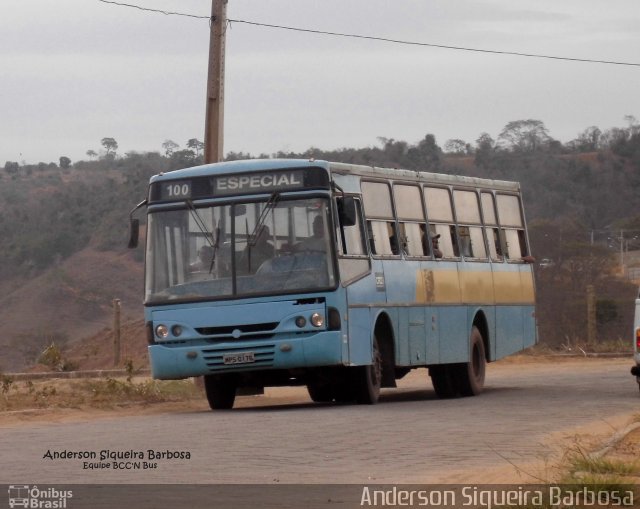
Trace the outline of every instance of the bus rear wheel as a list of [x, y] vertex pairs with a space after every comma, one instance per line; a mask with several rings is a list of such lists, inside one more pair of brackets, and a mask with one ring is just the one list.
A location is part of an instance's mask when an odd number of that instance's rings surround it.
[[209, 405], [212, 410], [219, 410], [230, 409], [234, 406], [237, 384], [232, 377], [223, 375], [204, 375], [204, 381], [205, 391]]
[[377, 337], [374, 334], [373, 343], [373, 349], [372, 364], [354, 368], [354, 382], [353, 380], [354, 397], [357, 403], [364, 404], [376, 404], [379, 398], [382, 382], [382, 377], [383, 361], [382, 354]]
[[434, 365], [429, 368], [429, 373], [435, 391], [438, 398], [443, 399], [453, 398], [457, 396], [458, 392], [456, 381], [457, 372], [456, 371], [457, 365], [445, 364], [441, 365]]
[[470, 337], [470, 357], [469, 362], [458, 365], [456, 378], [459, 390], [461, 396], [474, 396], [480, 394], [484, 387], [486, 367], [486, 355], [483, 338], [479, 329], [473, 325]]

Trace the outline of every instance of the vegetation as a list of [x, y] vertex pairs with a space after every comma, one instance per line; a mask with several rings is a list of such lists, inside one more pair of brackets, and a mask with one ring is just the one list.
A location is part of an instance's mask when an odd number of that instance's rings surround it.
[[146, 378], [137, 380], [130, 376], [125, 380], [109, 377], [85, 380], [80, 379], [31, 381], [17, 382], [4, 375], [0, 375], [0, 411], [41, 408], [112, 408], [119, 406], [193, 400], [202, 400], [202, 391], [191, 380], [169, 381], [159, 381]]
[[[523, 189], [533, 254], [539, 261], [546, 260], [536, 269], [536, 282], [539, 299], [537, 315], [542, 340], [555, 347], [571, 346], [586, 341], [587, 285], [593, 285], [597, 298], [598, 339], [616, 341], [629, 335], [635, 286], [620, 277], [619, 254], [625, 250], [640, 249], [640, 216], [637, 211], [637, 197], [640, 190], [640, 125], [634, 117], [626, 116], [626, 126], [603, 131], [595, 126], [588, 127], [571, 142], [563, 144], [552, 138], [542, 121], [530, 119], [509, 122], [495, 139], [483, 132], [473, 144], [460, 139], [447, 140], [440, 148], [433, 134], [427, 134], [416, 144], [380, 137], [378, 146], [327, 151], [312, 147], [302, 153], [280, 152], [266, 157], [310, 158], [520, 181]], [[172, 139], [161, 143], [163, 152], [117, 154], [118, 144], [114, 138], [104, 137], [101, 142], [104, 152], [87, 151], [88, 161], [73, 162], [63, 155], [57, 163], [22, 165], [8, 160], [0, 174], [0, 260], [0, 277], [34, 277], [88, 245], [102, 250], [125, 251], [128, 211], [145, 196], [150, 175], [201, 163], [203, 143], [194, 138], [188, 140], [183, 151]], [[254, 157], [250, 154], [232, 152], [227, 155], [228, 160]]]

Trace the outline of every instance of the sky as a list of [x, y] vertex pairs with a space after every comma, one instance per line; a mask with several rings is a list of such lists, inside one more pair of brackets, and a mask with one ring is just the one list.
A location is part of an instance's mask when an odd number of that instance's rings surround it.
[[[451, 138], [473, 143], [484, 131], [496, 139], [505, 125], [512, 120], [534, 119], [543, 121], [552, 137], [567, 143], [588, 127], [626, 127], [625, 115], [640, 117], [640, 67], [500, 55], [279, 30], [231, 22], [226, 38], [224, 152], [263, 153], [379, 146], [381, 137], [416, 143], [432, 133], [441, 147]], [[23, 163], [58, 162], [62, 155], [74, 161], [88, 159], [87, 151], [102, 152], [101, 139], [109, 136], [118, 142], [118, 153], [156, 151], [163, 152], [162, 143], [170, 139], [184, 148], [190, 138], [204, 139], [209, 33], [209, 20], [148, 12], [92, 0], [0, 0], [0, 168], [7, 160]], [[450, 46], [640, 64], [640, 8], [637, 0], [252, 0], [229, 0], [227, 16], [231, 19]], [[211, 0], [125, 0], [128, 4], [207, 17], [211, 14]]]

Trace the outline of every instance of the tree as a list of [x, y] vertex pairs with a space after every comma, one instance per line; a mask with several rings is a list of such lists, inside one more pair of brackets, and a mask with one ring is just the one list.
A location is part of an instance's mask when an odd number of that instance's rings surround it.
[[464, 140], [458, 139], [450, 139], [445, 142], [444, 149], [446, 153], [452, 154], [463, 155], [468, 152], [468, 144]]
[[632, 115], [626, 115], [625, 114], [624, 119], [629, 125], [628, 129], [630, 137], [637, 134], [640, 134], [640, 124], [636, 118]]
[[592, 152], [597, 150], [599, 146], [602, 133], [598, 127], [594, 126], [590, 126], [583, 131], [574, 142], [575, 149], [582, 152]]
[[96, 158], [98, 154], [93, 150], [92, 151], [91, 149], [87, 151], [86, 154], [90, 159]]
[[504, 127], [498, 138], [505, 148], [519, 152], [535, 152], [548, 145], [551, 140], [548, 131], [543, 122], [538, 120], [529, 119], [523, 120], [511, 121]]
[[170, 159], [170, 169], [173, 170], [177, 169], [181, 169], [193, 166], [197, 163], [197, 157], [194, 151], [187, 149], [183, 149], [175, 152], [171, 154]]
[[423, 170], [433, 171], [439, 169], [441, 164], [441, 148], [437, 145], [435, 136], [432, 134], [428, 134], [414, 147], [410, 148], [407, 154], [416, 168]]
[[4, 168], [7, 173], [10, 174], [14, 174], [18, 173], [19, 169], [19, 163], [16, 162], [6, 161]]
[[171, 157], [171, 156], [176, 149], [180, 146], [175, 142], [171, 140], [167, 139], [162, 144], [163, 149], [164, 147], [166, 157]]
[[476, 147], [474, 164], [478, 167], [484, 168], [488, 168], [495, 150], [495, 142], [491, 136], [487, 133], [483, 132], [476, 141]]
[[107, 157], [115, 157], [116, 152], [118, 147], [118, 144], [114, 138], [105, 137], [101, 141], [101, 145], [105, 148]]
[[201, 151], [204, 149], [204, 143], [194, 138], [188, 140], [186, 144], [188, 148], [194, 150], [196, 154], [196, 156], [199, 156]]
[[59, 159], [59, 162], [60, 168], [64, 169], [68, 169], [71, 165], [71, 159], [65, 156], [61, 156]]

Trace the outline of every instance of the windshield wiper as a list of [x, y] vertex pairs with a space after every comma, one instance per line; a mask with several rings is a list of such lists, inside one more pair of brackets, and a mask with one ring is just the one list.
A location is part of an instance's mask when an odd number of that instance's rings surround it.
[[262, 211], [251, 234], [247, 240], [247, 242], [250, 247], [254, 247], [256, 245], [258, 234], [265, 222], [267, 218], [268, 214], [276, 205], [279, 199], [280, 195], [278, 192], [273, 192], [270, 197]]
[[210, 263], [209, 274], [212, 273], [215, 262], [216, 254], [219, 247], [220, 230], [219, 226], [215, 228], [215, 238], [213, 233], [208, 230], [204, 221], [198, 213], [191, 200], [187, 200], [186, 204], [197, 226], [204, 235], [205, 239], [211, 247], [213, 251], [212, 258]]

